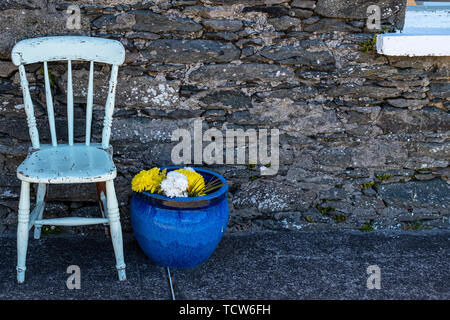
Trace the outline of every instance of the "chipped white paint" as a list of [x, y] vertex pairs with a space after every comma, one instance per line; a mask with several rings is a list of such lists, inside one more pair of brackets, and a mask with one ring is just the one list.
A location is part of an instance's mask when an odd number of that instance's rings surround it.
[[22, 164], [20, 164], [17, 170], [17, 175], [20, 180], [35, 183], [57, 184], [72, 183], [91, 183], [104, 181], [114, 179], [117, 173], [112, 158], [111, 150], [105, 150], [100, 144], [96, 143], [89, 146], [82, 144], [75, 144], [72, 146], [65, 144], [61, 144], [56, 147], [49, 145], [42, 145], [39, 150], [32, 150]]
[[23, 94], [25, 109], [27, 117], [27, 121], [29, 129], [29, 132], [33, 148], [37, 149], [40, 147], [38, 129], [37, 131], [36, 120], [34, 114], [34, 108], [32, 102], [25, 70], [24, 66], [20, 64], [19, 69], [19, 73], [21, 81], [21, 86]]
[[[43, 205], [39, 213], [36, 218], [37, 219], [41, 219], [43, 218], [43, 214], [45, 207], [45, 198], [47, 191], [47, 184], [41, 183], [38, 185], [38, 189], [36, 197], [36, 202], [37, 204], [41, 202], [43, 203]], [[34, 233], [34, 239], [39, 239], [41, 234], [41, 226], [35, 226]]]
[[73, 95], [72, 74], [72, 67], [71, 60], [68, 60], [68, 70], [67, 75], [68, 73], [67, 92], [67, 107], [68, 129], [68, 133], [69, 145], [72, 146], [74, 138], [73, 137], [73, 121], [74, 116]]
[[108, 218], [110, 226], [112, 242], [113, 244], [116, 260], [116, 268], [118, 271], [119, 280], [126, 280], [125, 268], [126, 266], [124, 262], [122, 233], [121, 229], [118, 205], [113, 180], [107, 180], [106, 183], [106, 192], [107, 202]]
[[96, 218], [74, 217], [65, 217], [63, 218], [57, 218], [51, 219], [37, 220], [33, 223], [36, 225], [43, 225], [64, 226], [75, 226], [90, 225], [108, 223], [108, 219], [102, 218]]
[[29, 230], [28, 225], [29, 221], [30, 201], [30, 183], [22, 180], [20, 197], [19, 204], [18, 216], [17, 239], [17, 283], [23, 283], [25, 278], [26, 264], [26, 256], [28, 241]]
[[[104, 191], [102, 190], [99, 195], [99, 205], [103, 218], [107, 218], [108, 216], [107, 204], [106, 195]], [[105, 235], [108, 236], [110, 235], [109, 223], [106, 223], [105, 226]]]
[[33, 227], [38, 216], [44, 211], [45, 207], [45, 202], [41, 201], [37, 203], [34, 209], [31, 213], [30, 215], [29, 222], [28, 226], [29, 230]]
[[106, 149], [109, 145], [109, 142], [111, 133], [112, 119], [114, 109], [115, 99], [115, 94], [117, 82], [118, 66], [114, 64], [111, 71], [111, 75], [109, 83], [109, 88], [105, 110], [104, 124], [103, 128], [102, 137], [102, 147]]
[[54, 112], [53, 103], [49, 78], [49, 74], [47, 61], [44, 61], [44, 76], [45, 82], [46, 100], [48, 116], [49, 121], [49, 125], [51, 133], [52, 145], [56, 147], [57, 146], [57, 142], [55, 124]]
[[86, 114], [86, 136], [85, 141], [87, 146], [91, 145], [90, 144], [91, 129], [92, 121], [93, 98], [93, 87], [94, 67], [94, 63], [95, 62], [91, 61], [90, 66], [89, 76], [88, 87], [87, 99]]
[[[17, 170], [17, 176], [22, 182], [19, 205], [17, 239], [18, 258], [17, 263], [17, 282], [22, 283], [25, 278], [25, 264], [29, 231], [34, 225], [35, 229], [34, 237], [39, 240], [42, 225], [77, 226], [82, 225], [101, 224], [110, 225], [119, 280], [126, 279], [119, 211], [113, 183], [117, 174], [112, 157], [112, 148], [109, 143], [117, 82], [118, 66], [124, 62], [125, 50], [120, 42], [98, 38], [66, 36], [30, 39], [17, 43], [12, 52], [12, 61], [18, 65], [24, 102], [32, 145], [27, 157]], [[43, 212], [45, 208], [45, 197], [48, 184], [75, 183], [98, 183], [106, 181], [106, 195], [100, 195], [100, 200], [107, 212], [102, 218], [69, 217], [65, 218], [43, 219]], [[68, 62], [67, 88], [68, 144], [57, 144], [54, 114], [47, 61], [63, 60]], [[35, 116], [24, 65], [38, 62], [44, 62], [44, 76], [47, 108], [52, 141], [52, 145], [40, 145]], [[86, 114], [86, 140], [84, 144], [74, 144], [74, 124], [72, 70], [72, 60], [90, 61], [90, 65]], [[107, 99], [106, 101], [102, 143], [90, 144], [93, 97], [93, 82], [94, 62], [99, 62], [112, 64], [112, 68]], [[36, 201], [36, 205], [30, 216], [30, 183], [39, 183]]]
[[120, 65], [124, 62], [125, 56], [125, 51], [122, 44], [117, 41], [106, 39], [92, 37], [78, 36], [57, 36], [53, 37], [46, 37], [23, 40], [17, 43], [14, 47], [11, 55], [13, 63], [17, 66], [22, 65], [45, 61], [78, 60], [93, 61], [115, 65]]

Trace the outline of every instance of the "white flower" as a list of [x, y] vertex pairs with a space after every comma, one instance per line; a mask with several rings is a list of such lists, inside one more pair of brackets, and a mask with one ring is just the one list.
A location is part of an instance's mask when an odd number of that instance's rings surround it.
[[184, 167], [183, 169], [193, 172], [197, 172], [191, 167]]
[[179, 172], [174, 171], [170, 171], [167, 175], [165, 179], [161, 182], [161, 188], [164, 193], [167, 197], [187, 197], [187, 193], [188, 183], [187, 177], [183, 174]]

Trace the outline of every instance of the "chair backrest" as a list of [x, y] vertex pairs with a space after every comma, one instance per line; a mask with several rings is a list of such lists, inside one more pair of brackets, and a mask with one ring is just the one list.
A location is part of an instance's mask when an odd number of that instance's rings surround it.
[[43, 61], [47, 110], [51, 135], [52, 145], [57, 146], [54, 111], [47, 62], [52, 61], [68, 61], [67, 97], [68, 145], [73, 145], [74, 135], [73, 125], [74, 121], [72, 70], [72, 60], [90, 61], [90, 66], [86, 106], [86, 145], [90, 145], [93, 101], [94, 73], [94, 62], [112, 64], [108, 93], [106, 101], [102, 137], [102, 148], [108, 148], [111, 133], [112, 117], [114, 109], [116, 87], [117, 83], [118, 66], [122, 64], [125, 58], [125, 49], [120, 42], [113, 40], [81, 36], [57, 36], [29, 39], [18, 42], [14, 47], [11, 54], [13, 63], [18, 66], [29, 130], [33, 148], [40, 149], [39, 135], [34, 114], [34, 109], [30, 93], [24, 65]]

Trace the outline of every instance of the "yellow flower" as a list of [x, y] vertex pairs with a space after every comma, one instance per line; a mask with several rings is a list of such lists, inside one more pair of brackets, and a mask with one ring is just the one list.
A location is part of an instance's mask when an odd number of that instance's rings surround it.
[[188, 183], [188, 189], [187, 189], [189, 196], [203, 196], [207, 194], [204, 192], [205, 188], [205, 182], [203, 176], [192, 169], [188, 169], [184, 168], [183, 169], [179, 169], [175, 171], [182, 173], [187, 177]]
[[160, 172], [159, 168], [156, 167], [149, 170], [143, 170], [134, 177], [132, 181], [132, 190], [136, 192], [148, 191], [151, 193], [159, 193], [162, 180], [164, 180], [166, 176], [166, 169]]

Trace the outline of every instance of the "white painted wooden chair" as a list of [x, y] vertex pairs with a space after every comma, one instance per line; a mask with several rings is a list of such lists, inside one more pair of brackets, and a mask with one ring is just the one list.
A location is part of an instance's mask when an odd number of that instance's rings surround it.
[[[25, 278], [25, 267], [29, 230], [34, 226], [34, 239], [40, 239], [42, 225], [67, 226], [76, 226], [98, 224], [109, 225], [115, 254], [119, 280], [126, 280], [121, 227], [118, 206], [113, 181], [116, 176], [116, 170], [112, 157], [112, 148], [109, 144], [117, 81], [118, 67], [124, 62], [125, 52], [123, 45], [117, 41], [98, 38], [75, 36], [62, 36], [30, 39], [17, 42], [12, 51], [12, 60], [19, 70], [26, 114], [32, 145], [26, 158], [17, 170], [17, 175], [21, 182], [21, 188], [18, 215], [17, 242], [17, 282], [22, 283]], [[103, 218], [70, 217], [50, 219], [43, 219], [43, 215], [48, 184], [62, 184], [64, 183], [97, 183], [97, 187]], [[56, 136], [54, 111], [47, 62], [64, 60], [68, 63], [67, 96], [68, 144], [59, 144]], [[43, 62], [47, 109], [52, 145], [41, 145], [24, 65]], [[71, 61], [75, 60], [90, 61], [90, 66], [86, 110], [86, 136], [85, 143], [74, 143], [74, 117], [72, 71]], [[93, 99], [94, 62], [112, 64], [105, 112], [101, 143], [91, 143], [91, 130]], [[30, 215], [30, 183], [38, 183], [36, 206]]]

